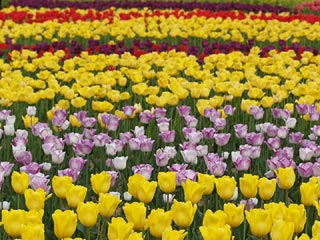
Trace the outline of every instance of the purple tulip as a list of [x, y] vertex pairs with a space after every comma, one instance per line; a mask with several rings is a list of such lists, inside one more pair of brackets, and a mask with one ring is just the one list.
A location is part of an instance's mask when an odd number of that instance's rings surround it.
[[10, 117], [11, 111], [12, 110], [8, 110], [4, 109], [6, 110], [1, 110], [0, 113], [0, 120], [6, 120], [9, 115]]
[[162, 132], [169, 131], [169, 122], [159, 122], [161, 123], [157, 123], [157, 126], [159, 130], [159, 132]]
[[248, 133], [245, 138], [247, 143], [253, 145], [257, 146], [262, 144], [264, 140], [264, 135], [263, 133], [259, 133], [251, 132], [252, 133]]
[[258, 120], [262, 119], [264, 115], [264, 111], [263, 108], [261, 108], [257, 106], [250, 106], [250, 113], [254, 118], [254, 119]]
[[232, 105], [225, 105], [223, 109], [225, 114], [231, 116], [233, 115], [236, 109], [237, 108], [230, 106]]
[[197, 176], [197, 172], [194, 171], [189, 169], [185, 169], [187, 170], [182, 170], [177, 172], [176, 178], [176, 182], [177, 186], [181, 186], [182, 182], [186, 182], [187, 178], [188, 179], [192, 181], [196, 181]]
[[96, 125], [97, 119], [93, 117], [86, 117], [84, 118], [79, 122], [83, 125], [83, 127], [87, 128], [91, 128], [94, 127], [95, 123]]
[[42, 173], [39, 172], [35, 174], [29, 174], [30, 182], [30, 186], [33, 190], [37, 190], [37, 189], [41, 188], [48, 194], [51, 188], [52, 187], [48, 186], [50, 180], [47, 178], [50, 176], [47, 176]]
[[59, 109], [55, 110], [53, 119], [52, 120], [52, 124], [57, 127], [61, 127], [62, 125], [66, 120], [67, 115], [67, 111], [63, 109]]
[[246, 209], [248, 211], [252, 210], [250, 209], [254, 209], [254, 208], [258, 203], [258, 199], [256, 198], [250, 198], [247, 200], [241, 200], [239, 204], [243, 204], [244, 205], [244, 209]]
[[300, 144], [301, 140], [302, 141], [304, 134], [300, 132], [293, 132], [289, 134], [289, 143], [296, 144]]
[[132, 170], [134, 174], [139, 174], [143, 176], [148, 180], [150, 180], [152, 173], [154, 169], [152, 166], [153, 165], [147, 164], [138, 164], [140, 165], [136, 165], [132, 167]]
[[70, 177], [72, 178], [72, 182], [75, 183], [77, 180], [79, 176], [80, 172], [80, 171], [74, 169], [68, 168], [62, 170], [58, 170], [58, 175], [59, 177], [66, 176]]
[[130, 132], [122, 132], [124, 133], [120, 133], [119, 136], [120, 140], [124, 143], [128, 143], [129, 141], [133, 136], [134, 135]]
[[189, 106], [183, 105], [178, 107], [177, 108], [178, 112], [181, 117], [184, 117], [190, 115], [191, 109], [191, 107]]
[[20, 172], [25, 172], [29, 174], [29, 173], [31, 174], [35, 174], [39, 172], [40, 172], [41, 168], [42, 168], [41, 165], [35, 162], [31, 162], [30, 164], [22, 166], [21, 168], [20, 166]]
[[226, 119], [222, 118], [218, 118], [214, 120], [214, 128], [218, 130], [223, 130], [226, 126]]
[[21, 145], [26, 146], [27, 144], [27, 139], [23, 137], [15, 137], [13, 140], [12, 144], [13, 146], [17, 146]]
[[134, 130], [133, 131], [135, 136], [137, 137], [144, 136], [145, 132], [144, 126], [138, 127], [140, 126], [135, 126]]
[[269, 137], [273, 137], [277, 136], [279, 128], [278, 130], [278, 127], [273, 124], [272, 125], [271, 123], [267, 125], [266, 128], [266, 132]]
[[243, 145], [240, 145], [239, 148], [240, 155], [244, 157], [250, 157], [252, 154], [252, 146], [247, 144]]
[[158, 119], [158, 118], [162, 118], [165, 117], [166, 113], [166, 109], [164, 108], [155, 108], [153, 112], [153, 116]]
[[305, 104], [299, 104], [295, 106], [296, 110], [298, 114], [303, 115], [307, 113], [308, 111], [308, 106]]
[[140, 144], [140, 148], [142, 152], [151, 152], [153, 147], [153, 144], [155, 140], [153, 140], [150, 138], [143, 138], [142, 140], [141, 138]]
[[211, 122], [214, 122], [215, 119], [220, 118], [221, 115], [220, 112], [219, 112], [214, 108], [208, 108], [204, 109], [204, 116], [210, 119]]
[[159, 133], [159, 136], [164, 143], [169, 143], [174, 142], [176, 134], [177, 133], [173, 130], [169, 131], [166, 131]]
[[112, 166], [117, 170], [124, 170], [126, 168], [126, 164], [128, 157], [126, 156], [122, 156], [120, 157], [116, 157], [113, 159], [112, 160]]
[[117, 152], [116, 145], [114, 142], [109, 142], [111, 143], [107, 143], [105, 144], [106, 154], [111, 156], [115, 156]]
[[64, 134], [64, 138], [65, 142], [67, 145], [71, 145], [79, 143], [83, 138], [82, 134], [76, 133], [71, 132], [71, 133]]
[[153, 117], [153, 116], [150, 112], [144, 111], [145, 112], [140, 112], [139, 115], [139, 119], [140, 123], [147, 124], [149, 124]]
[[113, 187], [115, 184], [118, 177], [118, 173], [115, 171], [106, 171], [107, 173], [111, 175], [111, 182], [110, 186]]
[[156, 165], [160, 167], [162, 166], [166, 166], [168, 163], [170, 159], [170, 158], [167, 152], [163, 151], [162, 149], [158, 149], [154, 155], [156, 160]]
[[300, 163], [297, 167], [298, 174], [302, 177], [307, 178], [308, 178], [313, 175], [313, 163], [309, 162], [305, 163]]
[[51, 153], [51, 159], [53, 163], [60, 164], [64, 161], [64, 159], [66, 152], [65, 152], [61, 150], [53, 149]]
[[316, 110], [312, 110], [314, 111], [310, 111], [308, 114], [309, 116], [309, 120], [312, 121], [319, 121], [320, 117], [320, 113]]
[[190, 142], [184, 142], [181, 144], [178, 145], [180, 146], [182, 150], [196, 150], [196, 145], [197, 147], [196, 143]]
[[94, 144], [91, 140], [87, 139], [82, 139], [84, 140], [80, 140], [79, 143], [73, 145], [73, 149], [76, 155], [81, 157], [91, 153], [94, 146]]
[[83, 120], [84, 119], [88, 117], [88, 112], [83, 110], [81, 111], [80, 111], [74, 114], [79, 121], [82, 122]]
[[206, 145], [197, 145], [196, 148], [197, 156], [202, 157], [207, 155], [208, 153], [208, 146]]
[[269, 149], [274, 151], [275, 150], [279, 148], [280, 148], [280, 138], [278, 137], [274, 137], [276, 138], [270, 138], [266, 141], [265, 142], [267, 146]]
[[19, 154], [14, 155], [15, 160], [20, 164], [23, 165], [27, 165], [31, 163], [32, 161], [32, 156], [31, 152], [27, 151], [23, 151], [21, 152], [17, 153]]
[[12, 170], [14, 166], [14, 164], [7, 162], [0, 162], [0, 170], [1, 174], [0, 175], [7, 176], [9, 176], [10, 175]]
[[[25, 138], [27, 141], [28, 135], [28, 131], [23, 129], [17, 129], [16, 132], [16, 137], [23, 138]], [[2, 137], [1, 135], [0, 138]]]
[[279, 138], [283, 139], [287, 138], [289, 131], [290, 130], [286, 127], [281, 126], [281, 127], [278, 128], [277, 135]]
[[131, 138], [128, 143], [130, 151], [131, 150], [140, 150], [140, 146], [141, 142], [139, 138]]
[[186, 138], [191, 142], [195, 143], [199, 143], [202, 140], [203, 136], [202, 132], [198, 131], [196, 131], [188, 133]]
[[177, 172], [184, 170], [186, 170], [188, 166], [188, 164], [172, 164], [171, 167], [168, 167], [170, 171]]
[[169, 157], [169, 159], [172, 159], [176, 156], [177, 152], [174, 146], [166, 146], [166, 148], [165, 146], [163, 150]]
[[122, 110], [127, 117], [131, 117], [134, 113], [135, 109], [134, 106], [126, 106], [122, 107]]
[[313, 176], [319, 177], [320, 175], [320, 158], [318, 158], [313, 164], [312, 170], [313, 172]]
[[101, 147], [105, 146], [105, 144], [111, 141], [111, 137], [108, 134], [104, 133], [101, 133], [94, 135], [92, 138], [93, 141], [95, 146], [97, 147]]
[[109, 131], [116, 131], [119, 125], [120, 118], [118, 116], [111, 114], [101, 114], [101, 119], [102, 123], [106, 124], [107, 127]]
[[310, 161], [310, 160], [313, 156], [313, 150], [310, 148], [301, 148], [303, 147], [299, 148], [299, 158], [303, 161]]
[[205, 159], [205, 163], [207, 167], [207, 168], [211, 174], [217, 177], [224, 175], [227, 165], [225, 162], [221, 161], [210, 161]]
[[36, 114], [36, 107], [34, 106], [28, 106], [26, 109], [27, 115], [31, 116], [35, 116]]
[[250, 168], [251, 162], [250, 158], [246, 157], [244, 157], [239, 154], [239, 156], [235, 156], [232, 160], [232, 161], [234, 165], [238, 172], [239, 171], [246, 171]]
[[289, 118], [285, 120], [286, 127], [291, 129], [295, 128], [297, 121], [297, 119], [295, 118]]
[[213, 139], [214, 137], [214, 133], [215, 135], [216, 131], [214, 128], [203, 128], [202, 131], [203, 137], [206, 139]]
[[234, 127], [235, 134], [237, 138], [242, 139], [240, 138], [245, 138], [248, 132], [248, 126], [245, 124], [235, 124]]
[[198, 120], [196, 117], [189, 115], [188, 115], [183, 118], [184, 120], [185, 125], [190, 128], [195, 128], [197, 126]]
[[180, 152], [183, 158], [184, 162], [193, 164], [197, 164], [198, 159], [197, 158], [197, 151], [195, 150], [184, 150], [180, 151]]
[[88, 160], [86, 160], [81, 157], [72, 157], [71, 159], [70, 157], [69, 164], [69, 168], [72, 169], [79, 171], [81, 171], [82, 170], [84, 166], [87, 161]]
[[231, 135], [230, 133], [220, 133], [218, 134], [214, 134], [215, 143], [219, 146], [223, 146], [227, 144], [229, 142]]

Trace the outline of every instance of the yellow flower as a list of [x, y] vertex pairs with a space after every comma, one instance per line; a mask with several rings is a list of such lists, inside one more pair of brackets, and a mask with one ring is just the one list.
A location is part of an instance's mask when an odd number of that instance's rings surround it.
[[260, 209], [253, 209], [249, 211], [245, 211], [246, 218], [249, 224], [251, 233], [255, 236], [260, 238], [265, 236], [271, 231], [272, 223], [271, 217], [269, 212], [268, 210]]
[[237, 207], [235, 204], [231, 203], [227, 203], [223, 205], [224, 211], [227, 215], [227, 224], [234, 228], [237, 227], [243, 222], [244, 218], [244, 204], [239, 204]]
[[95, 225], [97, 221], [98, 215], [100, 211], [100, 205], [91, 201], [89, 202], [85, 202], [87, 203], [81, 202], [79, 203], [77, 208], [77, 212], [78, 218], [82, 225], [83, 225], [86, 227], [91, 227]]
[[73, 127], [77, 127], [77, 128], [81, 127], [82, 124], [81, 123], [77, 118], [75, 115], [71, 114], [70, 116], [69, 114], [69, 121], [71, 126]]
[[82, 97], [76, 97], [77, 98], [73, 98], [71, 101], [72, 106], [76, 107], [74, 108], [79, 108], [83, 107], [86, 103], [86, 100]]
[[279, 188], [287, 190], [293, 187], [296, 177], [296, 176], [292, 167], [288, 167], [286, 168], [278, 168], [278, 170], [275, 170], [275, 172], [278, 178], [279, 184]]
[[261, 104], [263, 108], [271, 108], [274, 103], [274, 101], [273, 97], [265, 96], [261, 99]]
[[198, 182], [205, 188], [204, 191], [203, 195], [210, 195], [214, 189], [214, 185], [215, 177], [214, 175], [200, 173], [199, 172], [197, 176], [198, 178]]
[[313, 202], [318, 200], [318, 191], [317, 193], [318, 188], [318, 184], [312, 181], [308, 181], [310, 182], [304, 182], [300, 185], [301, 201], [305, 206], [311, 206], [315, 203]]
[[204, 226], [200, 226], [199, 229], [204, 240], [229, 240], [232, 238], [232, 234], [231, 227], [227, 224], [225, 225], [216, 225]]
[[59, 209], [52, 214], [52, 216], [54, 224], [54, 232], [57, 238], [61, 239], [66, 238], [71, 238], [74, 233], [76, 229], [77, 223], [77, 215], [71, 210], [67, 210], [63, 211]]
[[186, 230], [172, 230], [172, 228], [170, 227], [166, 229], [165, 229], [163, 233], [162, 234], [162, 240], [183, 240], [187, 234], [188, 233], [184, 231]]
[[317, 240], [320, 236], [320, 221], [316, 220], [315, 221], [312, 227], [312, 236], [313, 238], [317, 238]]
[[184, 198], [186, 202], [189, 201], [193, 202], [191, 203], [193, 204], [197, 203], [201, 200], [204, 190], [205, 190], [203, 186], [197, 182], [192, 181], [189, 179], [187, 179], [186, 182], [182, 182], [182, 186], [184, 191]]
[[287, 216], [287, 212], [288, 210], [286, 206], [283, 202], [271, 202], [267, 204], [264, 204], [264, 209], [268, 210], [271, 216], [272, 221], [273, 223], [278, 220], [281, 219], [285, 219]]
[[287, 209], [287, 215], [285, 216], [285, 220], [293, 222], [294, 226], [294, 231], [295, 233], [299, 233], [303, 231], [305, 224], [307, 219], [306, 212], [305, 208], [303, 204], [290, 204]]
[[134, 174], [128, 178], [128, 182], [127, 184], [128, 188], [128, 192], [135, 198], [138, 198], [138, 188], [144, 183], [148, 181], [141, 175], [139, 174]]
[[270, 179], [270, 180], [264, 177], [259, 179], [258, 189], [258, 193], [261, 199], [266, 201], [270, 200], [273, 196], [275, 192], [276, 188], [276, 179]]
[[25, 218], [27, 223], [34, 223], [41, 224], [42, 222], [43, 217], [44, 213], [44, 209], [37, 210], [33, 209], [32, 209], [27, 212], [25, 212]]
[[259, 176], [255, 175], [248, 174], [244, 174], [243, 177], [240, 178], [240, 190], [244, 197], [247, 198], [251, 198], [255, 197], [257, 193], [259, 180]]
[[28, 223], [27, 225], [23, 225], [21, 231], [21, 239], [23, 240], [27, 240], [31, 239], [36, 240], [43, 240], [45, 239], [44, 230], [44, 224], [34, 223]]
[[139, 232], [134, 232], [130, 234], [128, 238], [128, 240], [143, 240], [144, 239], [142, 235], [142, 232], [137, 233]]
[[84, 202], [85, 196], [86, 198], [87, 189], [86, 187], [79, 185], [72, 185], [74, 184], [70, 185], [68, 190], [66, 194], [66, 198], [67, 202], [68, 205], [73, 208], [77, 208], [79, 203], [82, 202]]
[[70, 104], [68, 100], [62, 99], [58, 101], [57, 106], [62, 109], [68, 110], [70, 106]]
[[107, 193], [109, 190], [111, 182], [111, 175], [104, 171], [100, 172], [102, 173], [92, 174], [90, 179], [92, 187], [92, 189], [96, 194], [103, 193]]
[[108, 231], [107, 235], [109, 240], [125, 240], [129, 237], [133, 230], [133, 223], [128, 223], [121, 217], [114, 217], [110, 220], [112, 221], [108, 223]]
[[160, 238], [161, 238], [162, 234], [167, 227], [171, 226], [172, 220], [172, 212], [170, 211], [165, 212], [163, 209], [157, 208], [159, 209], [153, 209], [149, 215], [147, 220], [148, 226], [150, 233], [153, 237]]
[[104, 193], [100, 193], [99, 195], [99, 199], [100, 211], [101, 216], [108, 218], [114, 215], [114, 213], [116, 210], [118, 206], [122, 201], [117, 198], [119, 197], [110, 194], [108, 193], [102, 194]]
[[11, 185], [14, 191], [18, 194], [23, 194], [24, 192], [28, 187], [30, 183], [30, 180], [29, 175], [25, 172], [20, 173], [16, 171], [15, 170], [12, 174], [11, 179]]
[[227, 224], [228, 218], [228, 217], [227, 213], [221, 210], [217, 210], [217, 211], [213, 213], [211, 209], [207, 209], [205, 213], [203, 219], [202, 225], [204, 226], [217, 225], [223, 225]]
[[176, 172], [159, 172], [158, 175], [158, 182], [157, 180], [160, 190], [161, 188], [161, 191], [167, 194], [174, 192], [176, 188]]
[[33, 116], [32, 116], [27, 115], [23, 117], [22, 115], [22, 117], [25, 128], [30, 128], [35, 125], [38, 121], [38, 118]]
[[66, 197], [67, 190], [69, 189], [72, 184], [72, 178], [68, 176], [64, 176], [58, 177], [60, 176], [54, 176], [52, 180], [52, 187], [54, 192], [57, 197], [61, 199], [65, 199]]
[[189, 201], [185, 202], [179, 202], [174, 199], [174, 203], [172, 205], [171, 210], [173, 215], [173, 219], [174, 223], [180, 227], [181, 227], [185, 228], [190, 226], [192, 224], [194, 217], [194, 215], [197, 209], [197, 205], [196, 204], [192, 205], [193, 204]]
[[142, 230], [145, 228], [146, 224], [146, 208], [142, 202], [134, 202], [132, 203], [126, 203], [122, 208], [126, 217], [127, 221], [133, 223], [133, 229], [138, 230]]
[[294, 232], [294, 225], [292, 222], [288, 222], [284, 220], [280, 220], [280, 219], [276, 221], [272, 226], [270, 234], [272, 240], [292, 240]]
[[153, 200], [157, 185], [157, 182], [153, 181], [150, 182], [146, 180], [147, 181], [142, 181], [140, 186], [138, 187], [137, 192], [137, 196], [138, 200], [144, 203], [149, 203]]
[[301, 234], [299, 238], [297, 237], [294, 238], [294, 240], [310, 240], [310, 238], [306, 233], [302, 233], [304, 234]]
[[224, 176], [219, 178], [215, 178], [215, 183], [217, 192], [219, 196], [220, 197], [225, 200], [227, 200], [231, 199], [234, 193], [236, 186], [237, 183], [233, 176], [231, 177], [226, 175]]
[[10, 237], [15, 238], [19, 237], [21, 236], [22, 226], [27, 223], [26, 222], [25, 215], [25, 211], [23, 210], [18, 209], [18, 210], [11, 209], [10, 211], [6, 210], [2, 210], [2, 224], [4, 225], [4, 229], [5, 231]]
[[[46, 193], [42, 188], [38, 188], [37, 190], [28, 189], [24, 192], [25, 202], [26, 205], [29, 210], [33, 209], [37, 210], [44, 209], [44, 203], [47, 198], [46, 197]], [[51, 195], [47, 196], [50, 197]]]

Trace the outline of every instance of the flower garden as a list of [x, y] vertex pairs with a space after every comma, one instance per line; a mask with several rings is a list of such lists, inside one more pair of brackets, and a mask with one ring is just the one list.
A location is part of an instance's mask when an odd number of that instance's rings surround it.
[[285, 6], [287, 1], [270, 1], [271, 5], [258, 1], [240, 3], [220, 2], [95, 1], [11, 0], [0, 12], [0, 78], [0, 205], [1, 209], [0, 239], [95, 239], [124, 240], [153, 239], [176, 240], [218, 239], [253, 240], [320, 239], [320, 60], [319, 49], [320, 29], [319, 2], [297, 2]]

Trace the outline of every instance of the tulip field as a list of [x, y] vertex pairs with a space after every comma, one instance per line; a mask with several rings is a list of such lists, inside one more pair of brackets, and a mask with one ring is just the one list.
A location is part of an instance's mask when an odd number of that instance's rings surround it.
[[3, 2], [0, 14], [0, 239], [45, 240], [57, 239], [118, 240], [160, 239], [169, 240], [320, 240], [320, 1], [280, 1], [245, 0], [236, 2], [218, 1], [125, 1], [11, 0]]

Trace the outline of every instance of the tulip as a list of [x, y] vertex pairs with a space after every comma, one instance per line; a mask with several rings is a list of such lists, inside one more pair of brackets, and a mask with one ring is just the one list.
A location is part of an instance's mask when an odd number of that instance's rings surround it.
[[315, 203], [313, 202], [318, 200], [318, 191], [317, 193], [318, 188], [318, 184], [312, 181], [310, 181], [306, 183], [304, 182], [300, 185], [301, 201], [305, 206], [311, 206]]
[[104, 193], [100, 193], [99, 196], [100, 213], [103, 217], [108, 218], [114, 215], [114, 213], [116, 210], [118, 206], [122, 201], [117, 198], [119, 197], [115, 196], [114, 196], [108, 193], [102, 194]]
[[264, 204], [264, 209], [269, 211], [273, 223], [278, 220], [281, 219], [285, 219], [287, 216], [287, 212], [288, 210], [286, 206], [283, 202], [277, 202], [279, 203], [273, 202], [271, 202], [267, 204]]
[[149, 215], [147, 220], [148, 226], [150, 233], [153, 237], [160, 238], [161, 238], [162, 234], [166, 228], [170, 227], [172, 222], [172, 212], [170, 211], [165, 212], [163, 209], [157, 208], [159, 209], [153, 209]]
[[223, 225], [227, 224], [228, 218], [228, 217], [227, 213], [221, 210], [217, 210], [217, 211], [213, 213], [212, 210], [208, 209], [205, 213], [203, 219], [202, 225], [204, 226], [217, 225]]
[[243, 204], [239, 204], [237, 207], [235, 204], [231, 203], [227, 203], [223, 205], [224, 211], [227, 215], [227, 224], [234, 228], [239, 226], [244, 220], [244, 206]]
[[67, 210], [63, 211], [59, 209], [52, 214], [52, 216], [54, 224], [54, 232], [57, 238], [61, 239], [71, 237], [74, 233], [76, 229], [77, 225], [77, 215], [71, 210]]
[[11, 185], [14, 191], [18, 194], [23, 194], [24, 192], [28, 187], [30, 183], [30, 179], [28, 174], [24, 172], [20, 173], [15, 171], [12, 173], [11, 180]]
[[100, 205], [95, 203], [91, 201], [90, 202], [83, 203], [85, 202], [81, 202], [78, 204], [77, 211], [78, 218], [80, 222], [80, 223], [86, 227], [91, 227], [95, 225], [97, 221], [98, 215], [100, 211]]
[[90, 178], [93, 191], [97, 194], [102, 193], [107, 193], [109, 190], [111, 182], [111, 175], [104, 171], [100, 172], [102, 173], [95, 174], [91, 174], [91, 178]]
[[129, 236], [127, 240], [144, 240], [143, 235], [142, 237], [142, 232], [137, 233], [139, 232], [132, 232]]
[[32, 116], [27, 115], [23, 117], [22, 115], [22, 118], [25, 128], [30, 128], [35, 125], [38, 121], [38, 118], [33, 116]]
[[266, 236], [271, 230], [272, 224], [272, 222], [270, 214], [268, 210], [260, 209], [253, 209], [249, 211], [245, 211], [246, 218], [249, 224], [251, 233], [255, 236], [259, 238]]
[[198, 173], [197, 175], [198, 179], [198, 183], [202, 185], [204, 188], [203, 196], [204, 195], [209, 195], [213, 192], [214, 188], [215, 177], [214, 175]]
[[199, 228], [200, 232], [204, 240], [230, 240], [232, 236], [232, 234], [231, 227], [227, 224], [225, 225], [219, 225], [201, 226]]
[[133, 229], [133, 223], [128, 223], [121, 217], [113, 217], [110, 223], [108, 223], [108, 231], [107, 235], [109, 240], [124, 240], [128, 239], [129, 235], [132, 233]]
[[290, 204], [288, 207], [287, 211], [287, 215], [285, 216], [285, 220], [293, 222], [294, 226], [294, 231], [295, 233], [299, 233], [303, 231], [305, 224], [307, 219], [306, 210], [303, 204]]
[[218, 195], [222, 198], [222, 199], [227, 200], [231, 199], [234, 194], [237, 182], [236, 181], [234, 178], [226, 175], [225, 176], [218, 178], [215, 179], [215, 183]]
[[23, 240], [27, 240], [31, 239], [36, 240], [43, 240], [45, 239], [44, 228], [44, 224], [40, 223], [42, 224], [32, 223], [28, 223], [27, 225], [23, 225], [21, 231], [21, 239]]
[[304, 234], [301, 234], [299, 238], [297, 237], [294, 238], [294, 240], [310, 240], [310, 238], [306, 233], [302, 233]]
[[84, 202], [85, 196], [86, 198], [87, 189], [86, 187], [79, 185], [72, 185], [74, 184], [70, 185], [69, 189], [66, 194], [67, 203], [69, 206], [73, 208], [77, 208], [79, 203], [82, 202]]
[[41, 224], [42, 222], [43, 217], [44, 213], [44, 209], [41, 209], [37, 211], [38, 210], [32, 209], [27, 212], [25, 212], [25, 218], [27, 223], [34, 223]]
[[183, 240], [187, 234], [188, 233], [184, 231], [186, 230], [172, 230], [172, 228], [170, 227], [165, 230], [164, 231], [162, 234], [162, 240]]
[[179, 202], [174, 199], [174, 202], [171, 208], [171, 210], [173, 214], [173, 219], [174, 223], [180, 227], [184, 228], [188, 227], [192, 224], [194, 217], [194, 215], [197, 209], [197, 205], [196, 204], [192, 205], [193, 204], [189, 201], [185, 202]]
[[25, 211], [23, 210], [17, 209], [19, 210], [13, 210], [13, 209], [9, 211], [7, 210], [2, 210], [2, 224], [4, 225], [4, 229], [5, 231], [10, 237], [15, 238], [19, 237], [21, 236], [22, 226], [26, 224]]
[[296, 176], [292, 167], [288, 167], [286, 168], [278, 168], [278, 170], [275, 170], [276, 175], [277, 175], [279, 187], [282, 189], [289, 190], [293, 186], [295, 182]]
[[245, 174], [240, 179], [240, 190], [244, 197], [248, 198], [252, 198], [256, 196], [258, 188], [259, 178], [257, 175]]
[[181, 186], [182, 185], [184, 192], [185, 201], [191, 201], [193, 205], [194, 204], [197, 203], [201, 200], [204, 190], [205, 190], [203, 186], [197, 182], [192, 181], [188, 179], [187, 178], [186, 182], [182, 182]]
[[270, 180], [264, 177], [259, 179], [258, 188], [258, 193], [261, 199], [266, 201], [270, 200], [273, 196], [275, 192], [276, 188], [276, 179], [270, 179]]
[[51, 196], [50, 194], [46, 199], [46, 193], [42, 188], [38, 188], [37, 190], [28, 189], [24, 192], [25, 202], [26, 205], [29, 210], [33, 209], [37, 210], [44, 209], [44, 204], [45, 200]]
[[294, 232], [294, 226], [293, 222], [288, 222], [284, 220], [280, 219], [276, 221], [272, 226], [270, 234], [272, 240], [292, 240]]
[[127, 221], [133, 223], [133, 229], [138, 230], [142, 230], [145, 228], [146, 224], [146, 208], [142, 202], [134, 202], [132, 203], [126, 203], [122, 208], [125, 214]]
[[68, 176], [64, 176], [58, 177], [60, 176], [54, 176], [52, 180], [52, 187], [54, 192], [57, 197], [61, 199], [65, 199], [66, 198], [66, 194], [70, 187], [71, 187], [72, 183], [72, 178]]
[[149, 203], [153, 200], [157, 185], [157, 182], [153, 181], [150, 182], [146, 180], [141, 183], [142, 184], [138, 187], [137, 192], [137, 197], [139, 200], [140, 201], [144, 203]]
[[176, 172], [159, 172], [158, 175], [158, 184], [161, 191], [167, 194], [169, 194], [175, 191], [176, 187]]

